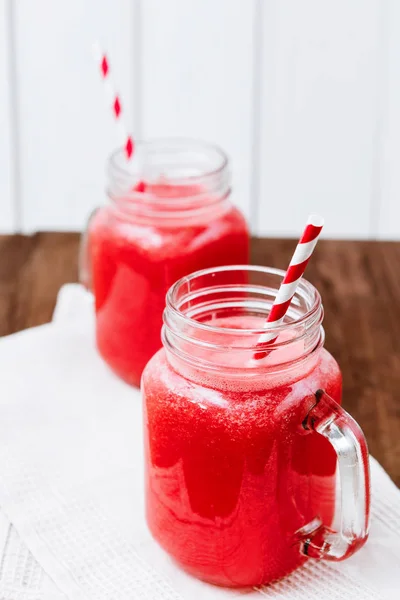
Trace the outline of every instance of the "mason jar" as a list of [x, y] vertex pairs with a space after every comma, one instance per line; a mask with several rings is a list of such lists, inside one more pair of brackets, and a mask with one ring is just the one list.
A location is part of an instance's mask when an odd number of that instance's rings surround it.
[[168, 292], [162, 337], [164, 347], [151, 358], [143, 374], [146, 504], [147, 521], [154, 538], [186, 570], [196, 577], [215, 584], [235, 587], [261, 585], [285, 576], [310, 558], [343, 560], [359, 549], [367, 540], [370, 503], [368, 453], [366, 442], [360, 427], [341, 406], [342, 378], [338, 363], [324, 347], [323, 310], [320, 294], [308, 281], [302, 279], [282, 324], [273, 328], [277, 338], [272, 342], [261, 342], [267, 317], [284, 276], [284, 271], [264, 267], [228, 266], [200, 271], [178, 281]]
[[228, 158], [222, 150], [210, 144], [184, 139], [166, 139], [136, 143], [134, 160], [127, 162], [122, 150], [115, 152], [109, 160], [108, 204], [96, 210], [90, 219], [81, 250], [81, 280], [95, 295], [97, 347], [102, 357], [117, 374], [130, 384], [139, 385], [144, 366], [161, 345], [160, 333], [166, 292], [177, 279], [198, 269], [220, 265], [248, 262], [249, 236], [245, 218], [231, 202], [231, 176]]

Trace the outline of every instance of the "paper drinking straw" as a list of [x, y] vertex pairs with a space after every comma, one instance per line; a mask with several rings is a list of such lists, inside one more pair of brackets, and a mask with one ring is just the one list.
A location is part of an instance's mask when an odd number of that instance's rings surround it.
[[[266, 322], [266, 327], [269, 331], [261, 335], [257, 344], [273, 343], [279, 337], [274, 333], [273, 328], [281, 324], [290, 305], [299, 283], [304, 273], [309, 260], [316, 245], [324, 223], [324, 219], [320, 216], [316, 215], [310, 215], [302, 235], [298, 243], [276, 297]], [[259, 359], [264, 358], [268, 353], [264, 351], [255, 352], [254, 358]]]
[[132, 137], [128, 132], [123, 119], [122, 106], [121, 100], [119, 95], [115, 89], [110, 71], [110, 64], [107, 55], [102, 50], [98, 42], [93, 44], [93, 54], [100, 70], [101, 75], [104, 82], [104, 90], [114, 116], [120, 145], [124, 150], [127, 160], [130, 160], [134, 152], [134, 142]]

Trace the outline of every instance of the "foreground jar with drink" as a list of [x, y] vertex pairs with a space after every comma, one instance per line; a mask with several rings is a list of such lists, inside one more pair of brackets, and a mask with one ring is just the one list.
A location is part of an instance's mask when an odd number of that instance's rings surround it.
[[97, 346], [102, 356], [115, 372], [129, 383], [139, 385], [144, 366], [161, 345], [160, 333], [166, 292], [176, 280], [195, 270], [225, 264], [248, 263], [248, 229], [243, 216], [230, 202], [231, 182], [228, 160], [222, 151], [213, 146], [189, 140], [161, 140], [137, 144], [133, 161], [127, 162], [122, 151], [116, 153], [110, 158], [108, 192], [110, 203], [96, 211], [90, 220], [81, 253], [81, 279], [95, 294]]
[[163, 348], [150, 361], [143, 374], [147, 522], [153, 536], [183, 568], [197, 577], [218, 585], [247, 586], [268, 583], [289, 573], [310, 557], [341, 561], [357, 551], [367, 539], [369, 514], [369, 474], [367, 445], [359, 425], [340, 407], [342, 381], [339, 366], [324, 347], [323, 310], [318, 291], [304, 279], [300, 284], [283, 323], [274, 329], [278, 336], [273, 343], [259, 344], [267, 316], [284, 275], [281, 271], [260, 267], [227, 267], [201, 271], [179, 281], [169, 291], [164, 315]]

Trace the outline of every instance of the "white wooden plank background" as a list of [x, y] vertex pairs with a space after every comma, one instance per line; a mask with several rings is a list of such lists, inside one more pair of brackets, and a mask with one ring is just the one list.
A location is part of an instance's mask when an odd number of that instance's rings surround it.
[[377, 198], [375, 216], [377, 227], [376, 233], [378, 238], [400, 239], [400, 3], [396, 0], [386, 0], [385, 5], [385, 16], [382, 33], [385, 40], [382, 50], [382, 65], [380, 95], [381, 104], [378, 116], [381, 129], [380, 136], [376, 137], [380, 152], [377, 157], [380, 161], [380, 169], [376, 189]]
[[296, 234], [301, 228], [306, 213], [317, 212], [326, 217], [325, 235], [337, 237], [368, 237], [371, 232], [370, 212], [374, 163], [374, 141], [376, 110], [376, 82], [379, 41], [379, 0], [338, 0], [331, 2], [316, 0], [283, 0], [264, 12], [263, 94], [262, 137], [262, 163], [259, 212], [260, 232], [269, 235]]
[[7, 232], [13, 231], [16, 225], [14, 212], [13, 179], [13, 155], [10, 102], [10, 84], [9, 25], [9, 15], [7, 8], [6, 0], [0, 0], [0, 133], [0, 231]]
[[[297, 235], [309, 210], [321, 211], [327, 219], [325, 236], [336, 237], [400, 239], [400, 171], [397, 166], [400, 154], [400, 3], [396, 0], [194, 0], [21, 0], [0, 0], [0, 231], [50, 229], [81, 229], [91, 208], [104, 201], [105, 161], [115, 143], [114, 124], [103, 98], [102, 83], [90, 54], [91, 42], [98, 37], [110, 53], [115, 74], [124, 98], [128, 121], [137, 137], [190, 136], [211, 140], [225, 147], [233, 160], [235, 200], [251, 220], [254, 232], [267, 235]], [[5, 9], [13, 7], [13, 20]]]
[[235, 201], [248, 217], [250, 212], [252, 108], [253, 74], [252, 68], [253, 52], [253, 31], [255, 2], [251, 0], [145, 0], [142, 5], [143, 23], [142, 27], [143, 51], [143, 133], [145, 137], [172, 136], [184, 136], [213, 141], [224, 148], [231, 157], [234, 176]]
[[105, 162], [110, 149], [116, 145], [114, 124], [110, 110], [105, 104], [101, 79], [91, 53], [91, 45], [98, 37], [109, 51], [115, 75], [126, 103], [127, 119], [131, 124], [134, 109], [132, 60], [134, 7], [130, 0], [77, 0], [59, 1], [49, 0], [19, 0], [16, 10], [20, 132], [21, 138], [20, 169], [22, 180], [23, 228], [28, 231], [36, 229], [73, 229], [82, 227], [88, 214], [94, 206], [104, 201], [105, 175]]

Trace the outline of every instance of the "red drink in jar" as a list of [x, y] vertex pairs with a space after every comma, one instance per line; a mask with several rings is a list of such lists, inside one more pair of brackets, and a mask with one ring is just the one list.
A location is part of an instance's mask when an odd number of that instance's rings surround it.
[[[323, 347], [322, 306], [318, 292], [305, 280], [300, 284], [285, 324], [277, 328], [278, 338], [267, 349], [266, 357], [258, 361], [253, 356], [283, 272], [251, 267], [246, 270], [233, 268], [201, 272], [177, 284], [169, 291], [163, 333], [164, 347], [150, 361], [143, 375], [145, 410], [146, 487], [147, 520], [153, 536], [189, 573], [218, 585], [239, 586], [259, 585], [284, 576], [304, 562], [306, 555], [339, 560], [347, 557], [363, 544], [367, 536], [369, 505], [368, 459], [364, 435], [351, 417], [341, 407], [341, 373], [336, 361]], [[343, 502], [336, 503], [337, 455], [341, 451], [340, 468], [348, 469], [341, 479]]]
[[221, 151], [205, 144], [185, 141], [159, 141], [138, 145], [139, 160], [130, 166], [133, 171], [127, 171], [129, 163], [125, 162], [122, 152], [112, 156], [110, 168], [110, 204], [97, 210], [89, 223], [86, 256], [89, 265], [83, 270], [95, 295], [97, 344], [101, 355], [117, 374], [129, 383], [139, 385], [144, 366], [161, 345], [162, 314], [167, 290], [177, 279], [200, 268], [229, 264], [248, 264], [249, 240], [246, 222], [240, 212], [230, 202], [230, 176], [227, 159]]

